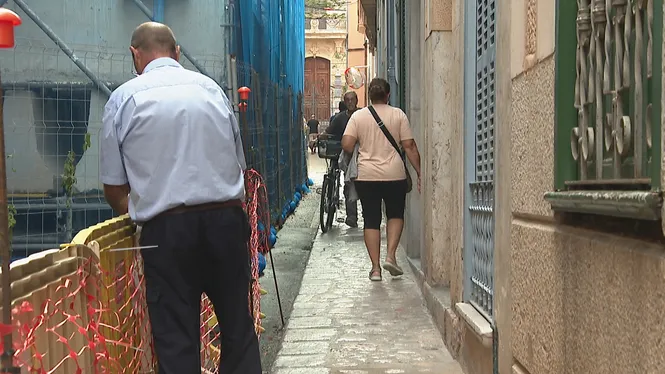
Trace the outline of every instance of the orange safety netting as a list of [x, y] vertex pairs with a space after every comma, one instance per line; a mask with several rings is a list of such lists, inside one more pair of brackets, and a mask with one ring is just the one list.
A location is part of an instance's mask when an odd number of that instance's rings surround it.
[[[139, 251], [129, 250], [96, 252], [87, 246], [71, 246], [35, 259], [35, 263], [49, 256], [49, 266], [33, 275], [13, 280], [12, 289], [26, 287], [32, 290], [14, 301], [12, 326], [0, 325], [0, 335], [4, 336], [10, 331], [14, 333], [15, 364], [20, 367], [22, 373], [62, 374], [83, 373], [156, 373], [156, 359], [151, 342], [150, 327], [146, 305], [142, 262]], [[258, 251], [268, 251], [268, 230], [257, 230], [258, 225], [269, 228], [267, 192], [261, 176], [252, 169], [246, 172], [247, 202], [245, 207], [252, 229], [249, 248], [252, 260], [252, 286], [250, 290], [249, 301], [255, 320], [257, 335], [262, 331], [260, 305], [261, 290], [258, 281]], [[216, 373], [220, 357], [219, 329], [210, 300], [203, 294], [201, 305], [201, 368], [203, 373]], [[28, 286], [30, 279], [54, 279], [47, 283]], [[132, 243], [132, 237], [113, 238], [118, 243]], [[44, 278], [44, 272], [51, 272], [51, 278]]]

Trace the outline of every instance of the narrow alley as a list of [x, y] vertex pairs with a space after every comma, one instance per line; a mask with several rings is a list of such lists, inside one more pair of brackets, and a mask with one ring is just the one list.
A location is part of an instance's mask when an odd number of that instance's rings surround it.
[[[181, 1], [157, 0], [0, 0], [0, 301], [1, 373], [100, 374], [196, 373], [287, 374], [665, 374], [665, 170], [665, 0], [219, 0]], [[391, 217], [391, 237], [403, 223], [397, 261], [405, 273], [394, 279], [385, 269], [379, 282], [366, 249], [362, 232], [366, 229], [375, 266], [379, 226], [383, 234], [381, 260], [386, 258], [386, 217]], [[337, 180], [349, 177], [367, 208], [357, 223]]]
[[[363, 240], [362, 229], [348, 228], [338, 221], [326, 235], [319, 232], [314, 243], [308, 264], [284, 336], [284, 341], [273, 368], [273, 374], [366, 373], [462, 373], [458, 363], [449, 354], [427, 310], [413, 273], [405, 266], [406, 274], [393, 279], [386, 271], [381, 282], [372, 282], [366, 277], [370, 266]], [[320, 178], [322, 159], [310, 157], [310, 173]], [[406, 266], [406, 259], [401, 250], [399, 261]]]

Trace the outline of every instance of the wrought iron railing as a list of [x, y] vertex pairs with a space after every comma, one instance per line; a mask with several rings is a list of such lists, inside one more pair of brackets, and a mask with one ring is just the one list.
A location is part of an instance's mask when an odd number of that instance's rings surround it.
[[662, 217], [661, 174], [661, 124], [663, 21], [663, 0], [578, 0], [557, 2], [555, 117], [555, 187], [556, 191], [546, 193], [545, 197], [557, 211], [598, 214], [657, 221]]
[[662, 41], [662, 32], [656, 32], [658, 28], [654, 23], [654, 11], [662, 13], [662, 1], [646, 0], [577, 0], [576, 34], [576, 79], [574, 87], [574, 106], [577, 112], [577, 125], [571, 129], [570, 155], [577, 165], [577, 179], [565, 181], [569, 188], [601, 184], [618, 185], [631, 185], [636, 189], [645, 189], [658, 182], [660, 162], [654, 151], [661, 146], [653, 141], [660, 138], [660, 101], [661, 83], [655, 73], [660, 76], [661, 67], [660, 48]]
[[346, 19], [337, 17], [333, 17], [331, 18], [307, 18], [305, 21], [305, 29], [309, 32], [333, 32], [346, 31], [347, 27], [347, 23]]

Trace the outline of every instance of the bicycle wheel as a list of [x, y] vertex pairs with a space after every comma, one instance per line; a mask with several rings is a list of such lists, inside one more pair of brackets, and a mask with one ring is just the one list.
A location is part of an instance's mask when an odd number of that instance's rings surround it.
[[329, 195], [328, 190], [333, 191], [329, 183], [327, 174], [324, 178], [322, 187], [321, 191], [320, 214], [320, 226], [323, 233], [326, 233], [330, 227], [327, 225], [329, 213], [328, 212], [329, 203], [328, 198], [329, 200]]
[[339, 196], [339, 179], [336, 181], [330, 181], [329, 186], [331, 186], [327, 189], [328, 195], [327, 201], [328, 205], [328, 209], [326, 223], [327, 228], [329, 229], [332, 227], [339, 199], [338, 194]]

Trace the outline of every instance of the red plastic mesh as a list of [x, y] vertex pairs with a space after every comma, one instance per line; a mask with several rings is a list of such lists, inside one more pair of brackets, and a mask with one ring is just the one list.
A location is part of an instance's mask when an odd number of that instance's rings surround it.
[[[152, 345], [146, 304], [142, 260], [138, 251], [119, 251], [105, 254], [101, 262], [93, 258], [80, 258], [76, 270], [62, 277], [53, 284], [45, 285], [12, 310], [13, 318], [12, 326], [0, 325], [0, 337], [12, 331], [14, 335], [15, 362], [22, 372], [43, 374], [60, 373], [66, 374], [92, 373], [96, 374], [117, 373], [156, 373], [156, 359]], [[249, 300], [253, 313], [258, 336], [261, 330], [260, 307], [260, 288], [258, 280], [258, 252], [268, 252], [269, 226], [267, 192], [262, 178], [255, 170], [248, 170], [246, 174], [247, 200], [245, 207], [252, 229], [249, 249], [252, 260], [252, 284]], [[201, 367], [203, 373], [216, 373], [220, 357], [219, 342], [219, 331], [212, 305], [204, 294], [201, 303]], [[29, 300], [44, 300], [38, 308]], [[266, 230], [256, 229], [260, 221]]]
[[49, 295], [36, 310], [28, 300], [13, 309], [15, 359], [17, 364], [24, 372], [39, 373], [131, 373], [151, 372], [154, 356], [150, 342], [149, 324], [147, 319], [142, 262], [137, 252], [128, 252], [118, 255], [119, 259], [109, 272], [94, 258], [82, 258], [76, 271], [60, 279], [57, 284], [47, 286], [43, 292]]
[[267, 189], [262, 177], [259, 173], [253, 170], [249, 170], [246, 174], [247, 188], [247, 205], [246, 209], [252, 229], [252, 235], [250, 244], [250, 248], [255, 249], [264, 254], [268, 252], [270, 248], [269, 244], [270, 226], [270, 215]]

